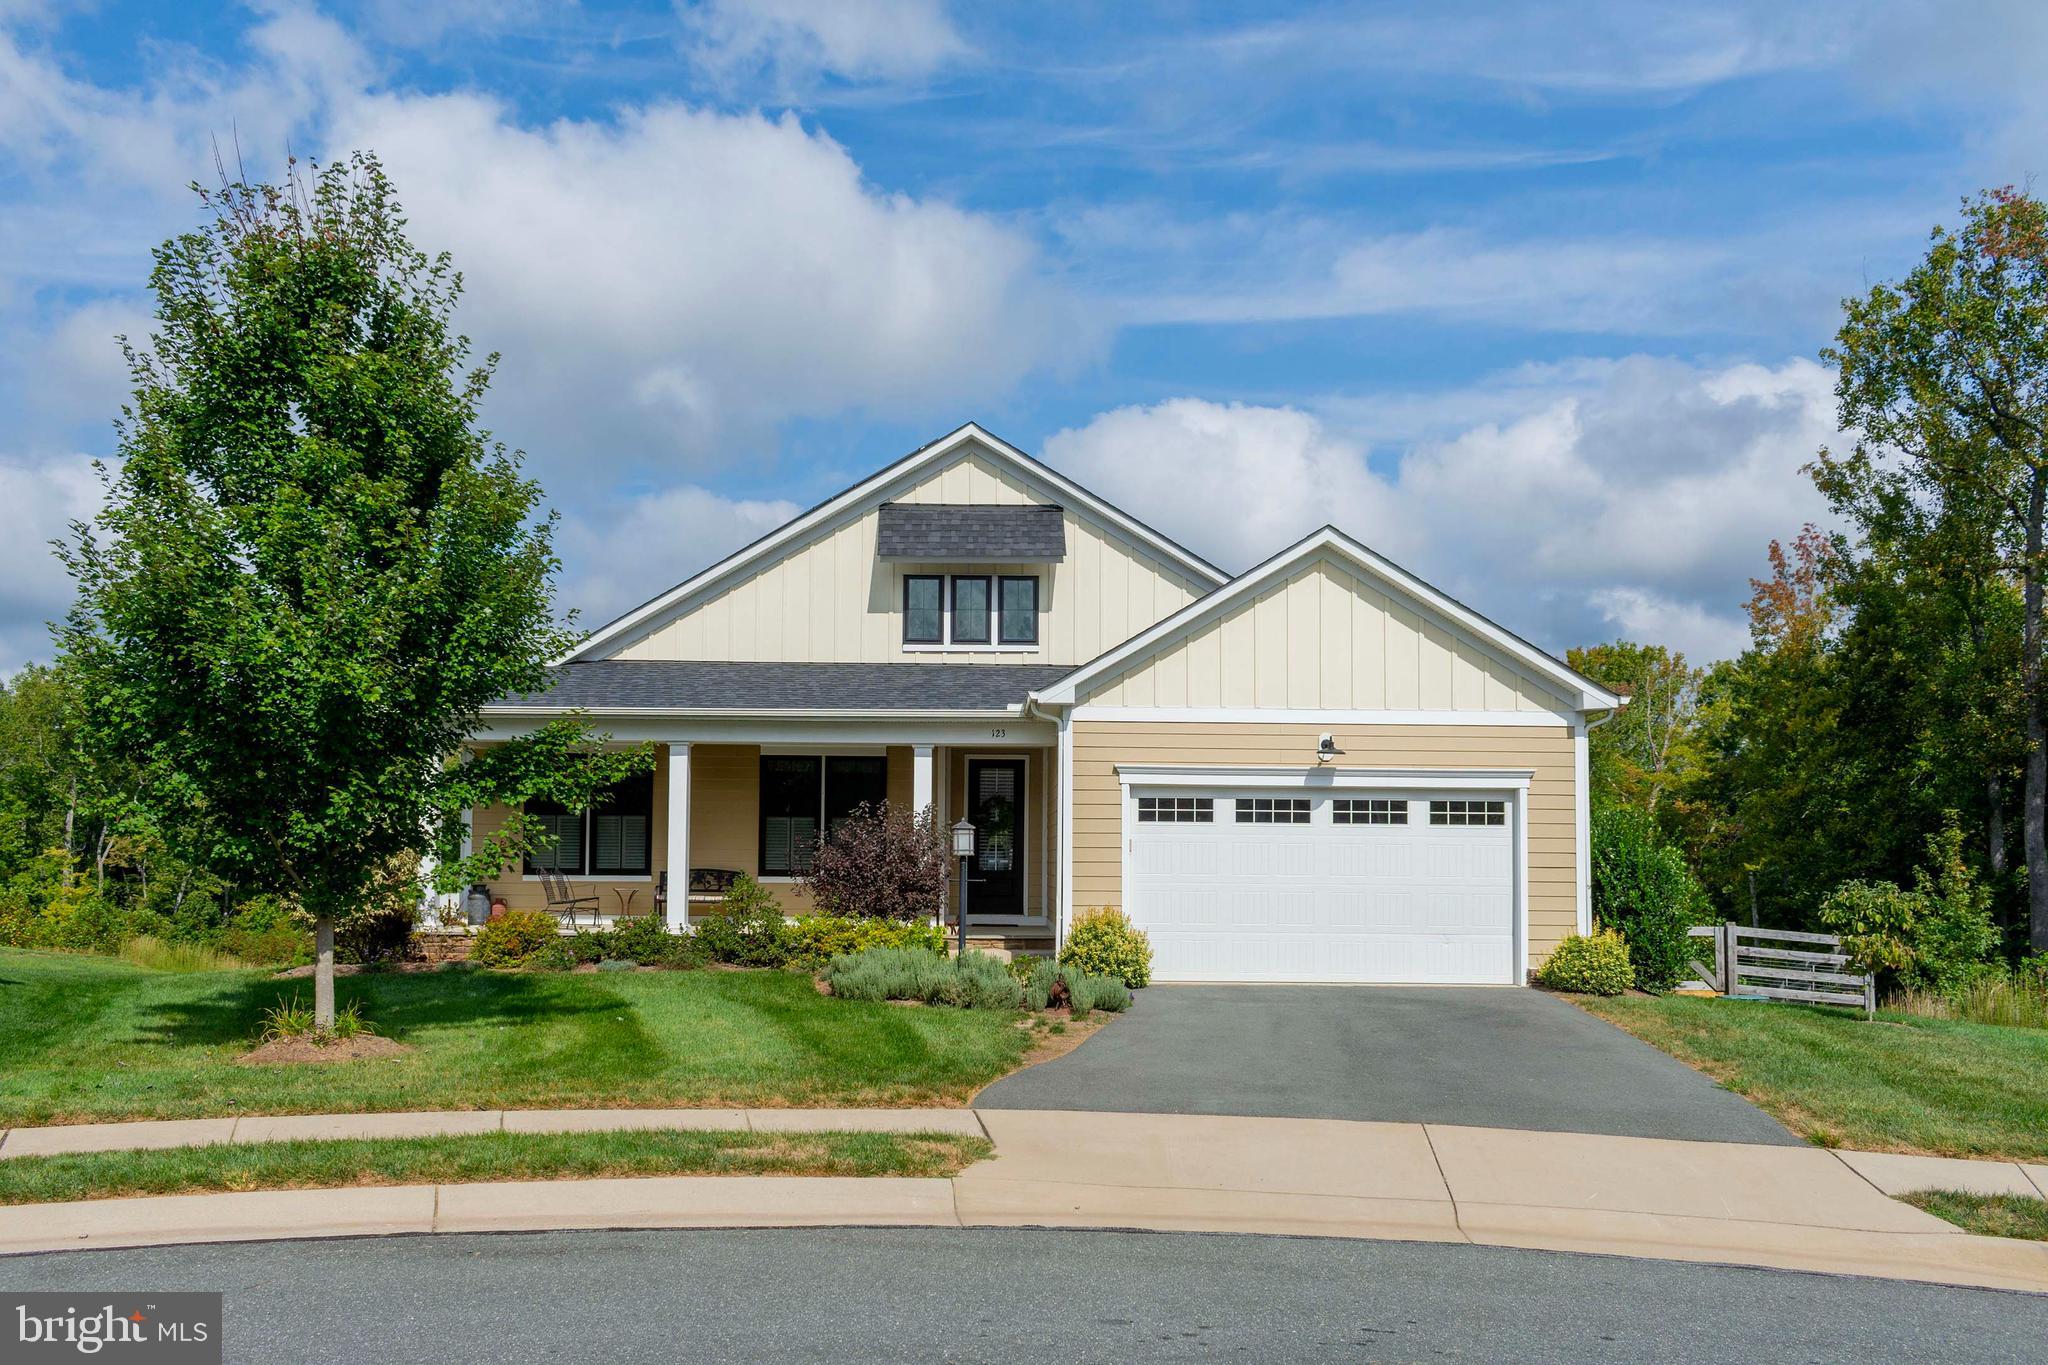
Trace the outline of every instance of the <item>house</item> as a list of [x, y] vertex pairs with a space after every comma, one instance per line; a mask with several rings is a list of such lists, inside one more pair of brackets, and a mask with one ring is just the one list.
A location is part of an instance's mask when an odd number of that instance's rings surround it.
[[[1234, 577], [972, 423], [913, 453], [591, 634], [557, 666], [549, 689], [491, 706], [479, 742], [516, 734], [568, 709], [580, 710], [620, 741], [657, 741], [658, 765], [582, 815], [556, 811], [559, 867], [621, 914], [648, 912], [657, 875], [674, 869], [666, 912], [676, 925], [708, 908], [731, 873], [755, 875], [797, 914], [803, 850], [841, 813], [879, 798], [974, 822], [980, 846], [969, 866], [969, 937], [1012, 953], [1052, 951], [1079, 910], [1119, 905], [1152, 937], [1157, 980], [1519, 983], [1565, 934], [1588, 930], [1587, 729], [1620, 701], [1595, 683], [1329, 526]], [[542, 903], [534, 868], [517, 868], [494, 886], [514, 905]]]

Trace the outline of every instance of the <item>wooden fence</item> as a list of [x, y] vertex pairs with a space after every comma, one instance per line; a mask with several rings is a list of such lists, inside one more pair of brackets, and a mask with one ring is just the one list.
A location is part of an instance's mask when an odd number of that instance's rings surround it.
[[1696, 979], [1681, 983], [1679, 989], [1710, 990], [1723, 994], [1856, 1007], [1875, 1018], [1875, 978], [1854, 972], [1837, 936], [1751, 928], [1732, 923], [1690, 929], [1691, 936], [1714, 941], [1713, 963], [1689, 962]]

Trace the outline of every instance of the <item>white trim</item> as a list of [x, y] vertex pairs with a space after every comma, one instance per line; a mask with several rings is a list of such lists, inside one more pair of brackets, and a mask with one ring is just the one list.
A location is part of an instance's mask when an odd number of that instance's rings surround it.
[[732, 708], [640, 708], [618, 707], [600, 709], [554, 706], [486, 706], [485, 717], [553, 719], [568, 714], [579, 714], [589, 719], [746, 720], [844, 720], [903, 721], [1018, 718], [1023, 712], [1022, 704], [999, 708], [943, 709], [806, 708], [801, 710], [749, 711]]
[[912, 745], [912, 812], [917, 815], [932, 806], [934, 798], [934, 744]]
[[[971, 767], [974, 762], [1022, 762], [1024, 766], [1024, 780], [1018, 795], [1018, 826], [1020, 834], [1028, 833], [1029, 819], [1029, 800], [1031, 769], [1030, 750], [968, 751], [963, 753], [963, 781], [965, 788], [962, 806], [962, 818], [966, 817], [973, 796]], [[972, 935], [974, 923], [1007, 924], [1041, 919], [1029, 911], [1031, 883], [1028, 856], [1017, 859], [1020, 887], [1020, 914], [1012, 916], [974, 916], [968, 924], [968, 932]]]
[[790, 742], [786, 743], [764, 743], [757, 746], [762, 755], [788, 755], [811, 756], [819, 755], [872, 757], [885, 756], [889, 745], [880, 743], [815, 743]]
[[1589, 727], [1582, 718], [1574, 727], [1573, 745], [1574, 763], [1575, 919], [1577, 933], [1583, 936], [1591, 933], [1590, 852], [1590, 778]]
[[664, 593], [593, 631], [558, 662], [564, 663], [604, 656], [602, 650], [659, 618], [681, 613], [693, 602], [749, 566], [768, 559], [854, 510], [864, 513], [936, 466], [945, 467], [966, 456], [970, 443], [1013, 467], [1013, 472], [1035, 490], [1079, 507], [1176, 563], [1198, 581], [1216, 587], [1228, 580], [1217, 568], [1019, 450], [970, 422], [849, 488]]
[[1055, 953], [1062, 947], [1074, 914], [1074, 847], [1073, 822], [1074, 754], [1070, 712], [1062, 712], [1058, 719], [1057, 742], [1057, 759], [1059, 774], [1058, 818], [1059, 828], [1058, 847], [1059, 865], [1055, 919]]
[[903, 644], [902, 652], [910, 654], [1030, 654], [1043, 652], [1042, 646], [1035, 644], [1025, 645], [958, 644], [944, 643]]
[[1419, 790], [1482, 790], [1527, 791], [1534, 776], [1533, 770], [1252, 765], [1234, 766], [1159, 764], [1115, 765], [1120, 786], [1128, 793], [1131, 787], [1197, 787], [1343, 789], [1395, 787]]
[[[1525, 985], [1529, 978], [1529, 866], [1528, 797], [1533, 771], [1486, 769], [1340, 768], [1288, 768], [1269, 765], [1219, 766], [1138, 764], [1117, 766], [1120, 817], [1119, 892], [1128, 903], [1131, 885], [1130, 858], [1136, 825], [1136, 795], [1139, 788], [1284, 789], [1318, 794], [1333, 790], [1374, 789], [1400, 793], [1426, 793], [1443, 790], [1499, 793], [1511, 806], [1508, 819], [1512, 849], [1514, 906], [1511, 951], [1513, 980], [1499, 984]], [[1216, 812], [1215, 827], [1226, 824], [1225, 812]]]
[[1446, 725], [1564, 727], [1577, 723], [1576, 714], [1547, 711], [1322, 710], [1301, 708], [1205, 708], [1137, 707], [1084, 704], [1070, 708], [1073, 718], [1080, 721], [1170, 723], [1297, 723], [1327, 725]]
[[668, 744], [667, 837], [665, 857], [670, 882], [666, 919], [672, 932], [687, 932], [691, 874], [691, 805], [692, 785], [691, 742], [679, 741]]
[[1194, 628], [1219, 617], [1233, 605], [1319, 555], [1341, 558], [1422, 604], [1426, 609], [1458, 625], [1463, 631], [1563, 689], [1584, 709], [1606, 709], [1620, 704], [1620, 699], [1550, 656], [1392, 563], [1335, 527], [1327, 525], [1204, 597], [1199, 597], [1146, 630], [1064, 677], [1034, 699], [1049, 705], [1075, 704], [1081, 687], [1112, 674], [1137, 659], [1175, 642]]

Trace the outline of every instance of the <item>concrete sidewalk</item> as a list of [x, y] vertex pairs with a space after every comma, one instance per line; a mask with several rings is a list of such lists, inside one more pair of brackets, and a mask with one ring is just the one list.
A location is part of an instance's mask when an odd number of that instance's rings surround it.
[[[0, 1208], [0, 1252], [253, 1239], [574, 1228], [858, 1225], [1090, 1227], [1433, 1240], [1880, 1276], [2048, 1293], [2048, 1245], [1977, 1237], [1887, 1197], [1880, 1184], [1958, 1186], [1956, 1167], [2002, 1169], [1997, 1162], [1899, 1166], [1924, 1159], [1892, 1158], [1861, 1170], [1869, 1156], [1790, 1147], [1358, 1121], [1032, 1111], [898, 1111], [756, 1111], [752, 1119], [846, 1128], [863, 1112], [909, 1129], [972, 1121], [995, 1141], [997, 1156], [949, 1180], [695, 1177], [394, 1187], [180, 1196]], [[638, 1116], [640, 1126], [700, 1118], [698, 1111], [611, 1111]]]
[[565, 1109], [351, 1113], [126, 1122], [17, 1128], [0, 1132], [0, 1160], [19, 1157], [279, 1141], [450, 1136], [501, 1131], [539, 1133], [656, 1130], [935, 1132], [980, 1137], [986, 1133], [974, 1111], [963, 1109]]

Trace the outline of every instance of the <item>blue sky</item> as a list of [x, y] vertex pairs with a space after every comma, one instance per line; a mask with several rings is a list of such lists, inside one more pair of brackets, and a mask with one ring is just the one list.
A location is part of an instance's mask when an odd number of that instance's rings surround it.
[[486, 416], [531, 462], [563, 516], [563, 599], [593, 625], [917, 444], [974, 418], [1223, 563], [1243, 567], [1329, 519], [1548, 648], [1631, 634], [1713, 657], [1742, 646], [1742, 602], [1768, 542], [1824, 515], [1799, 467], [1835, 433], [1829, 375], [1816, 362], [1843, 296], [1902, 270], [1966, 193], [2034, 178], [2048, 153], [2048, 7], [2022, 4], [1458, 4], [1431, 6], [953, 5], [937, 0], [714, 0], [700, 5], [421, 0], [216, 6], [0, 0], [0, 670], [49, 653], [42, 622], [63, 610], [67, 583], [40, 547], [95, 504], [89, 460], [109, 453], [124, 382], [112, 335], [146, 332], [148, 248], [196, 221], [186, 182], [209, 177], [215, 140], [267, 175], [283, 157], [375, 149], [395, 175], [421, 245], [453, 251], [471, 286], [461, 323], [505, 364]]

